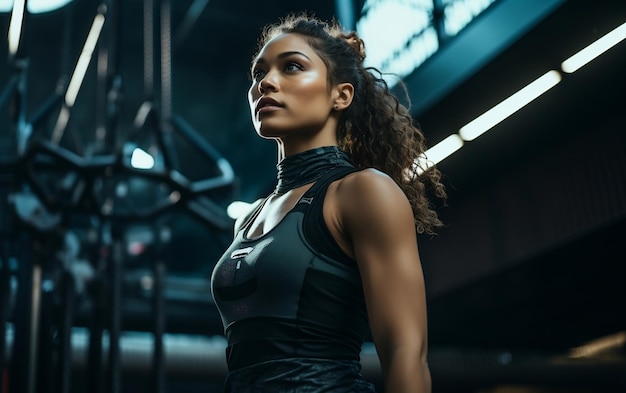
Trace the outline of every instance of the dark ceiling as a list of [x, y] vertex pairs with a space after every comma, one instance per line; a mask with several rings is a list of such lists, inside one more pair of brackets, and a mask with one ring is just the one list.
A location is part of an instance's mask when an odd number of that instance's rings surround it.
[[[448, 227], [437, 238], [420, 240], [430, 298], [431, 342], [435, 350], [434, 377], [455, 376], [466, 383], [492, 381], [561, 384], [567, 379], [591, 384], [619, 374], [611, 368], [567, 368], [554, 371], [548, 357], [534, 358], [544, 371], [525, 363], [505, 372], [490, 350], [527, 354], [560, 354], [589, 340], [626, 329], [626, 255], [622, 244], [626, 214], [626, 124], [623, 117], [626, 101], [626, 43], [622, 42], [574, 74], [562, 74], [562, 83], [438, 165], [450, 192], [449, 206], [441, 210]], [[155, 136], [159, 131], [158, 122], [133, 133], [133, 120], [143, 102], [155, 102], [157, 117], [163, 113], [163, 82], [171, 82], [171, 109], [207, 144], [231, 164], [236, 182], [208, 195], [221, 210], [233, 199], [252, 201], [274, 188], [276, 148], [272, 142], [260, 140], [252, 130], [246, 98], [249, 62], [261, 27], [287, 13], [307, 10], [327, 19], [335, 14], [335, 1], [171, 1], [171, 78], [161, 79], [159, 8], [154, 9], [155, 37], [152, 89], [146, 89], [143, 0], [111, 1], [107, 16], [111, 22], [100, 44], [109, 49], [109, 77], [118, 77], [122, 84], [114, 102], [118, 110], [113, 134], [120, 138], [140, 133]], [[560, 62], [626, 20], [626, 2], [619, 0], [571, 0], [553, 2], [557, 5], [472, 72], [452, 84], [444, 77], [434, 83], [449, 84], [449, 89], [426, 103], [420, 102], [420, 69], [407, 78], [412, 98], [419, 103], [415, 116], [433, 145], [548, 70], [560, 70]], [[26, 119], [33, 119], [73, 68], [100, 2], [93, 0], [79, 0], [65, 10], [28, 18], [21, 55], [29, 59]], [[179, 233], [169, 271], [207, 278], [212, 262], [225, 246], [231, 233], [223, 228], [207, 228], [182, 214], [168, 220]], [[61, 144], [81, 155], [88, 154], [102, 111], [103, 90], [99, 90], [95, 55]], [[192, 180], [214, 175], [216, 163], [192, 151], [189, 146], [179, 144], [180, 171]], [[217, 329], [213, 315], [206, 320], [192, 317], [194, 308], [175, 307], [169, 327], [196, 332]], [[54, 105], [34, 132], [48, 137], [59, 109]], [[0, 144], [7, 152], [14, 123], [2, 120]], [[500, 0], [475, 21], [487, 25], [494, 8], [515, 2]], [[448, 357], [437, 349], [451, 349], [456, 356], [469, 352], [483, 357]], [[8, 81], [13, 72], [0, 64], [0, 82]], [[191, 6], [204, 6], [196, 19], [188, 19]], [[127, 318], [145, 326], [142, 312], [135, 312]], [[460, 54], [444, 67], [459, 67], [465, 60]], [[0, 29], [8, 29], [8, 15], [0, 15]], [[619, 371], [625, 366], [622, 348], [618, 363]], [[513, 24], [518, 15], [509, 13], [507, 22]], [[6, 52], [6, 42], [0, 43], [0, 51]], [[202, 281], [197, 292], [207, 291]], [[626, 386], [623, 376], [616, 386]], [[496, 363], [478, 364], [471, 359]], [[436, 54], [423, 68], [437, 60]]]
[[[258, 139], [252, 128], [246, 98], [249, 62], [262, 26], [289, 12], [307, 10], [327, 19], [335, 15], [335, 1], [300, 2], [295, 5], [283, 1], [237, 3], [217, 0], [209, 1], [171, 1], [171, 52], [171, 71], [163, 80], [161, 74], [159, 2], [155, 0], [152, 18], [154, 29], [153, 64], [148, 75], [144, 71], [145, 52], [143, 27], [147, 20], [142, 0], [109, 1], [108, 20], [100, 41], [101, 49], [109, 48], [109, 78], [117, 77], [120, 83], [115, 102], [118, 108], [116, 126], [108, 132], [122, 138], [128, 134], [142, 101], [154, 101], [160, 115], [171, 100], [172, 113], [181, 118], [231, 163], [238, 179], [237, 197], [249, 202], [273, 187], [275, 158], [274, 143]], [[559, 69], [560, 62], [600, 34], [622, 22], [621, 1], [605, 0], [597, 2], [551, 0], [557, 9], [540, 17], [530, 29], [494, 54], [482, 67], [451, 83], [444, 76], [428, 83], [447, 86], [450, 91], [424, 103], [419, 100], [424, 95], [413, 81], [420, 80], [420, 69], [408, 78], [411, 96], [420, 111], [414, 114], [432, 145], [452, 133], [503, 98], [549, 69]], [[35, 116], [59, 86], [67, 82], [101, 2], [94, 0], [81, 0], [63, 10], [27, 18], [20, 54], [29, 60], [27, 87], [27, 120]], [[482, 137], [442, 165], [451, 176], [460, 171], [459, 181], [465, 177], [464, 153], [470, 154], [475, 165], [477, 160], [488, 161], [515, 156], [506, 148], [520, 150], [522, 143], [531, 143], [538, 137], [557, 136], [563, 120], [568, 121], [569, 111], [590, 110], [606, 106], [605, 99], [578, 100], [575, 91], [601, 85], [603, 97], [619, 95], [621, 85], [609, 78], [621, 77], [618, 61], [598, 60], [597, 71], [564, 76], [569, 86], [549, 95], [550, 105], [533, 105], [532, 110], [522, 111], [506, 122], [506, 138], [514, 138], [515, 143], [500, 143], [502, 137]], [[95, 137], [105, 91], [98, 84], [96, 63], [99, 55], [97, 51], [82, 85], [65, 137], [66, 144], [80, 154], [86, 154], [89, 142]], [[203, 177], [202, 167], [191, 157], [181, 162], [183, 172], [191, 177]], [[40, 127], [43, 134], [50, 133], [58, 112], [56, 107], [44, 119], [48, 127]], [[461, 68], [466, 59], [457, 58], [440, 68]], [[486, 33], [482, 42], [470, 42], [466, 45], [489, 46], [494, 39]], [[163, 102], [163, 83], [172, 84], [169, 101]], [[490, 10], [479, 17], [475, 24], [488, 23]], [[11, 74], [4, 63], [1, 69], [6, 81]], [[6, 31], [8, 25], [8, 13], [0, 18]], [[510, 25], [519, 15], [499, 16], [510, 19]], [[474, 154], [471, 149], [489, 149], [489, 155], [484, 151]], [[463, 33], [454, 39], [462, 43]], [[194, 17], [190, 16], [192, 10], [200, 12]], [[153, 87], [145, 85], [146, 77]]]

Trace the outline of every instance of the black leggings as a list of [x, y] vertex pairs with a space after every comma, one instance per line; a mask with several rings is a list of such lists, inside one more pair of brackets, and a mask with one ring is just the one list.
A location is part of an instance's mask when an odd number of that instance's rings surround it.
[[374, 386], [363, 379], [360, 373], [361, 367], [358, 361], [295, 358], [289, 359], [273, 360], [231, 371], [226, 378], [224, 393], [320, 393], [324, 392], [341, 393], [358, 393], [375, 392]]

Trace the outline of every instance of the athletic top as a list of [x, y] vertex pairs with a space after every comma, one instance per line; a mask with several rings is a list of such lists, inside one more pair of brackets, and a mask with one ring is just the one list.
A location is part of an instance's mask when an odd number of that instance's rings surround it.
[[332, 169], [312, 186], [299, 200], [293, 209], [271, 230], [256, 238], [246, 238], [250, 224], [261, 208], [262, 203], [244, 224], [231, 245], [217, 263], [212, 274], [212, 293], [221, 316], [228, 343], [226, 351], [228, 368], [233, 370], [270, 360], [293, 358], [304, 358], [358, 360], [362, 344], [369, 330], [361, 279], [356, 262], [344, 253], [336, 243], [325, 224], [323, 216], [323, 202], [329, 184], [358, 169], [343, 166]]

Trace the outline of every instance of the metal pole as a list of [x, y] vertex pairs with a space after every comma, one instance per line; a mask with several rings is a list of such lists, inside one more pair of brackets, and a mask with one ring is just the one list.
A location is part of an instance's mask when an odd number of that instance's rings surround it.
[[59, 361], [60, 369], [57, 382], [57, 393], [71, 393], [72, 350], [71, 337], [74, 317], [75, 287], [74, 278], [70, 272], [64, 270], [60, 285], [61, 291], [61, 315], [59, 319], [59, 342], [60, 340]]
[[38, 246], [24, 232], [19, 241], [22, 252], [22, 257], [19, 261], [18, 274], [18, 284], [15, 323], [15, 341], [10, 370], [10, 384], [9, 388], [11, 393], [34, 393], [36, 379], [37, 365], [38, 324], [41, 278], [41, 268], [36, 262], [36, 258], [33, 254], [33, 248]]
[[121, 353], [120, 346], [121, 324], [122, 280], [122, 259], [121, 252], [122, 246], [119, 240], [115, 239], [112, 246], [112, 254], [108, 264], [110, 264], [109, 277], [111, 281], [109, 313], [110, 320], [109, 331], [109, 346], [108, 369], [109, 393], [117, 393], [121, 392]]

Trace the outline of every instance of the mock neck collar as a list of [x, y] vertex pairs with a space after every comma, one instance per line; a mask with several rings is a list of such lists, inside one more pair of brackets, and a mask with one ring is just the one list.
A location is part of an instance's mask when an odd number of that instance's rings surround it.
[[324, 175], [329, 170], [339, 166], [354, 166], [351, 162], [348, 154], [337, 147], [339, 146], [323, 146], [285, 157], [277, 165], [277, 185], [274, 192], [276, 194], [282, 194], [291, 190], [316, 181]]

